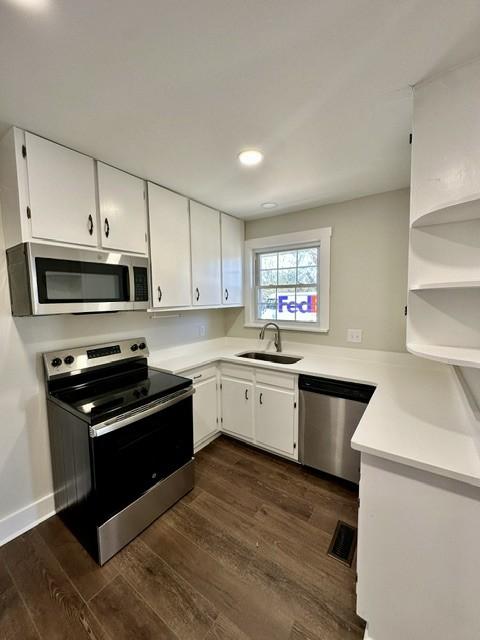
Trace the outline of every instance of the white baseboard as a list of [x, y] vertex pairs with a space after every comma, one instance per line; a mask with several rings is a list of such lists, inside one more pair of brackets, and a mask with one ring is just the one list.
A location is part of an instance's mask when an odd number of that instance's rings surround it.
[[207, 437], [203, 440], [196, 444], [194, 449], [194, 453], [196, 453], [205, 447], [219, 437], [222, 433], [221, 431], [217, 431]]
[[368, 631], [368, 624], [365, 630], [364, 639], [362, 640], [373, 640], [369, 634]]
[[55, 514], [54, 495], [51, 493], [41, 498], [35, 502], [11, 514], [0, 520], [0, 547], [30, 529]]

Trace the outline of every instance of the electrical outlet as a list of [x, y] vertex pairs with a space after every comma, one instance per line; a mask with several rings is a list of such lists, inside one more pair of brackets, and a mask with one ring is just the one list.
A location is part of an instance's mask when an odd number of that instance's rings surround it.
[[206, 335], [206, 329], [205, 325], [198, 325], [197, 330], [198, 328], [198, 337], [205, 337]]
[[361, 343], [362, 341], [362, 329], [348, 329], [347, 332], [347, 340], [348, 342], [357, 343]]

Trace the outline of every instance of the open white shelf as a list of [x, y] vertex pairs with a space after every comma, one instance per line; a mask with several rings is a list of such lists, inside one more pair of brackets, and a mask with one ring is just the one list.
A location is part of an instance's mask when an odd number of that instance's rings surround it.
[[443, 224], [459, 222], [476, 219], [480, 218], [480, 193], [474, 194], [466, 199], [446, 204], [442, 207], [429, 211], [418, 216], [412, 223], [412, 228], [438, 224]]
[[422, 283], [410, 286], [410, 291], [427, 291], [431, 290], [452, 289], [461, 289], [480, 288], [480, 280], [473, 280], [471, 281], [462, 281], [438, 282]]
[[415, 355], [452, 365], [473, 367], [480, 368], [480, 348], [471, 348], [435, 345], [419, 344], [407, 343], [407, 348], [409, 352]]

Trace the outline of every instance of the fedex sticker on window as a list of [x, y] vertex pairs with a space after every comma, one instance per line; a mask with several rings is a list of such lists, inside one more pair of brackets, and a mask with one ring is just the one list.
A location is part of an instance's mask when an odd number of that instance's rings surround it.
[[297, 312], [304, 313], [317, 313], [317, 295], [306, 295], [304, 300], [291, 300], [289, 295], [280, 295], [278, 298], [278, 313], [287, 312], [294, 314]]

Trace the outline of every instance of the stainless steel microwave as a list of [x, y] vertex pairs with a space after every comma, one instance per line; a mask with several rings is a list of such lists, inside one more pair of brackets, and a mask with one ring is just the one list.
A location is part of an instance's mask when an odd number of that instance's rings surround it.
[[140, 257], [100, 250], [77, 249], [37, 243], [23, 243], [7, 250], [7, 259], [12, 315], [19, 316], [83, 313], [97, 313], [119, 311], [139, 310], [148, 308], [148, 259]]

